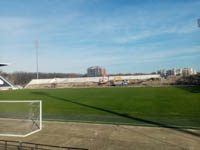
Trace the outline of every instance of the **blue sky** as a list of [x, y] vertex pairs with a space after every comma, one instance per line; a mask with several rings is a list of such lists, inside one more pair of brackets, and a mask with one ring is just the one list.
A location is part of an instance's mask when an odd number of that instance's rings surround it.
[[68, 0], [0, 0], [0, 62], [8, 62], [11, 66], [2, 68], [5, 71], [11, 72], [16, 71], [26, 71], [35, 72], [36, 68], [34, 40], [39, 40], [39, 71], [44, 72], [85, 73], [87, 68], [94, 65], [104, 66], [108, 73], [134, 73], [141, 72], [148, 73], [160, 69], [192, 67], [200, 71], [200, 29], [197, 25], [197, 19], [200, 18], [200, 0], [168, 0], [163, 1], [159, 0]]

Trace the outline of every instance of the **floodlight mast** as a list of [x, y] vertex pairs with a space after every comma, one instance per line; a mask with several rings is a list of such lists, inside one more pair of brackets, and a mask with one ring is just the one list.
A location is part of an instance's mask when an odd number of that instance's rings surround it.
[[38, 66], [38, 53], [39, 41], [37, 40], [35, 40], [35, 44], [36, 52], [36, 69], [37, 75], [37, 79], [39, 79]]

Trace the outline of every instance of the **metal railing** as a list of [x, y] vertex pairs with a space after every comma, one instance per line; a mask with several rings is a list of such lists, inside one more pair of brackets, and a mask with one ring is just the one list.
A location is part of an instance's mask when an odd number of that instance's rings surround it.
[[8, 140], [0, 140], [0, 150], [89, 150], [85, 148], [78, 148], [70, 147], [56, 146], [43, 144], [39, 144], [27, 142], [10, 141]]

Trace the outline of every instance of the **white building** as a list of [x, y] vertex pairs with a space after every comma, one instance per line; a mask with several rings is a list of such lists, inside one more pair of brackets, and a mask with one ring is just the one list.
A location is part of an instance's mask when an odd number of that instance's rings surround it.
[[158, 69], [157, 74], [160, 74], [162, 76], [183, 76], [181, 75], [186, 76], [193, 75], [197, 74], [197, 71], [195, 69], [191, 68], [178, 69], [172, 68], [174, 69], [164, 70], [166, 69], [160, 70], [159, 71]]
[[182, 72], [183, 76], [185, 76], [193, 75], [197, 74], [196, 70], [195, 70], [192, 68], [184, 68], [183, 70], [183, 74]]

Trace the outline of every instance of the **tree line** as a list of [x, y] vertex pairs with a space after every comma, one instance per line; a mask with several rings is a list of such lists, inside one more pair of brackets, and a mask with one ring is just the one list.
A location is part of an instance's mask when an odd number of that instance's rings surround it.
[[[15, 85], [19, 85], [24, 86], [29, 83], [32, 79], [36, 79], [36, 73], [30, 72], [18, 72], [8, 73], [1, 71], [0, 70], [0, 75], [6, 79], [10, 82]], [[39, 76], [40, 79], [59, 78], [71, 78], [86, 77], [86, 75], [84, 74], [67, 73], [41, 73], [40, 71]]]

